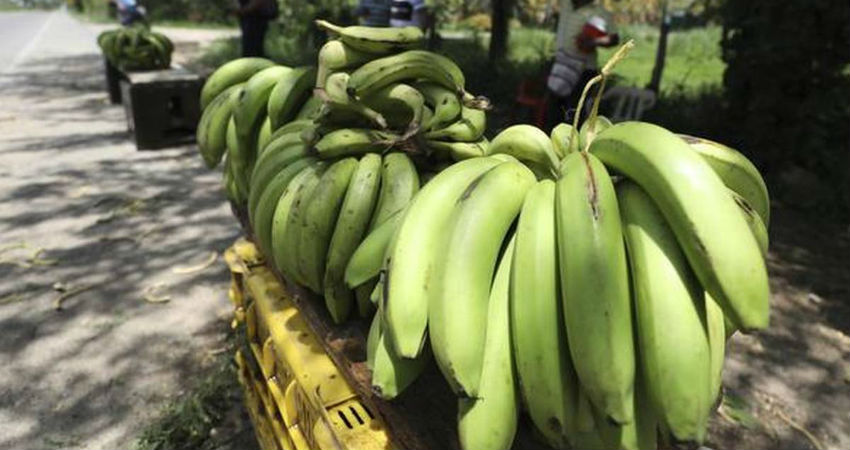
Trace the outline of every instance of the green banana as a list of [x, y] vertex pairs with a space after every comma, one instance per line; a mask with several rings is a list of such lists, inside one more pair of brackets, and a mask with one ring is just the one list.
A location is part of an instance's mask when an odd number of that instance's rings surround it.
[[606, 169], [596, 157], [585, 152], [573, 152], [564, 159], [564, 173], [556, 187], [556, 216], [562, 303], [570, 350], [578, 377], [592, 404], [618, 424], [625, 424], [633, 420], [633, 390], [635, 361], [628, 273], [619, 212], [613, 184]]
[[340, 70], [353, 68], [359, 66], [375, 57], [374, 55], [359, 51], [346, 44], [340, 40], [328, 40], [321, 48], [318, 54], [318, 69], [315, 86], [317, 88], [324, 88], [329, 75]]
[[294, 119], [294, 121], [303, 120], [313, 120], [319, 111], [322, 105], [322, 100], [318, 96], [314, 95], [309, 98], [304, 103], [299, 110]]
[[291, 280], [304, 285], [304, 281], [298, 270], [297, 248], [302, 228], [300, 224], [308, 201], [326, 168], [324, 161], [308, 166], [297, 175], [289, 184], [276, 205], [272, 225], [271, 241], [273, 258], [276, 266], [280, 272]]
[[[385, 287], [386, 295], [383, 313], [386, 330], [397, 354], [406, 358], [415, 358], [424, 346], [425, 331], [428, 320], [428, 297], [442, 249], [437, 247], [443, 236], [443, 228], [448, 221], [452, 210], [445, 205], [455, 204], [473, 180], [503, 161], [493, 158], [485, 157], [466, 160], [455, 164], [440, 172], [413, 197], [394, 236], [394, 243], [388, 250], [385, 258], [386, 272]], [[385, 173], [383, 179], [388, 180]]]
[[710, 346], [711, 358], [709, 393], [713, 409], [722, 393], [722, 373], [725, 355], [725, 348], [727, 340], [727, 333], [724, 316], [721, 307], [707, 294], [704, 295], [705, 300], [706, 320], [708, 332], [708, 338]]
[[379, 314], [376, 314], [373, 318], [371, 322], [366, 341], [366, 352], [367, 354], [366, 363], [369, 370], [374, 370], [374, 363], [379, 343], [381, 339], [381, 318]]
[[322, 159], [330, 159], [347, 156], [359, 156], [368, 153], [384, 153], [398, 140], [398, 136], [393, 134], [369, 129], [343, 128], [332, 131], [323, 136], [315, 143], [314, 149]]
[[715, 401], [710, 392], [711, 368], [711, 350], [708, 337], [705, 294], [688, 264], [672, 231], [650, 197], [634, 183], [626, 181], [618, 184], [617, 191], [634, 292], [635, 314], [643, 378], [654, 409], [665, 426], [679, 441], [703, 442], [710, 409]]
[[755, 166], [741, 153], [725, 145], [702, 138], [680, 134], [678, 135], [689, 144], [691, 149], [697, 152], [714, 170], [726, 186], [733, 190], [746, 200], [760, 216], [765, 225], [769, 225], [770, 219], [770, 201], [766, 184]]
[[406, 154], [395, 152], [387, 154], [383, 159], [380, 193], [368, 230], [374, 230], [394, 215], [408, 206], [411, 200], [420, 189], [420, 182], [418, 173], [412, 161]]
[[354, 293], [358, 308], [358, 312], [361, 318], [368, 318], [374, 316], [375, 308], [371, 300], [371, 294], [377, 286], [377, 278], [375, 278], [354, 288]]
[[261, 193], [258, 197], [256, 209], [252, 211], [252, 222], [255, 238], [264, 255], [272, 255], [272, 230], [275, 211], [278, 201], [293, 178], [305, 168], [317, 163], [317, 158], [306, 157], [295, 160], [283, 168], [266, 183], [262, 187]]
[[490, 154], [508, 154], [527, 164], [531, 167], [536, 168], [545, 173], [553, 173], [558, 169], [559, 161], [549, 137], [541, 130], [534, 126], [522, 124], [509, 127], [501, 132], [490, 143]]
[[570, 151], [570, 144], [573, 137], [573, 127], [566, 123], [559, 123], [550, 131], [550, 138], [553, 149], [558, 158], [564, 158]]
[[[234, 119], [231, 115], [227, 125], [226, 136], [227, 163], [234, 187], [234, 191], [237, 195], [236, 199], [236, 203], [240, 205], [244, 204], [247, 200], [248, 190], [247, 180], [244, 172], [244, 168], [238, 167], [234, 160], [234, 156], [238, 151], [238, 141]], [[241, 92], [241, 87], [236, 92]]]
[[[293, 133], [298, 133], [307, 128], [315, 128], [315, 124], [313, 120], [303, 119], [299, 119], [290, 122], [274, 130], [268, 140], [268, 144], [272, 142], [283, 135]], [[262, 156], [262, 152], [266, 149], [262, 148], [258, 157]]]
[[577, 446], [583, 448], [605, 450], [618, 449], [627, 450], [658, 449], [657, 438], [659, 424], [644, 385], [644, 379], [640, 370], [636, 373], [635, 386], [634, 414], [635, 419], [628, 424], [620, 425], [613, 423], [594, 407], [591, 406], [592, 413], [596, 430], [596, 436], [590, 436], [589, 445]]
[[440, 255], [435, 260], [428, 305], [428, 331], [433, 352], [439, 367], [452, 388], [461, 398], [478, 396], [486, 329], [479, 325], [487, 322], [487, 305], [490, 286], [497, 263], [498, 254], [509, 228], [520, 211], [525, 193], [537, 181], [532, 172], [520, 163], [510, 162], [499, 165], [473, 182], [451, 207], [451, 215], [442, 231], [445, 237], [435, 246]]
[[764, 258], [768, 256], [769, 240], [768, 231], [762, 219], [749, 203], [749, 202], [734, 191], [729, 190], [730, 194], [739, 208], [758, 244], [761, 253]]
[[283, 74], [293, 69], [281, 66], [274, 66], [257, 73], [247, 81], [241, 90], [233, 109], [233, 117], [236, 126], [237, 144], [237, 151], [234, 155], [233, 163], [239, 171], [233, 175], [247, 177], [255, 162], [256, 138], [259, 128], [262, 124], [262, 119], [265, 114], [269, 94], [277, 81]]
[[268, 98], [267, 110], [271, 123], [271, 128], [275, 130], [287, 123], [292, 121], [304, 103], [311, 95], [316, 76], [316, 69], [313, 65], [295, 68], [281, 75]]
[[323, 282], [325, 301], [332, 318], [338, 324], [345, 320], [354, 302], [353, 292], [344, 284], [344, 276], [347, 265], [364, 236], [377, 201], [381, 174], [381, 157], [375, 154], [368, 154], [362, 157], [352, 175], [329, 244]]
[[269, 143], [272, 134], [270, 118], [266, 116], [265, 120], [263, 120], [262, 124], [258, 132], [256, 140], [256, 147], [255, 154], [259, 157], [265, 147]]
[[250, 215], [251, 223], [254, 224], [253, 218], [257, 211], [257, 206], [261, 196], [264, 192], [268, 183], [289, 165], [307, 155], [307, 147], [301, 143], [284, 147], [273, 153], [266, 153], [266, 157], [261, 160], [262, 165], [258, 163], [251, 175], [248, 196], [248, 211]]
[[590, 151], [611, 168], [636, 182], [653, 198], [673, 230], [690, 263], [704, 287], [721, 306], [725, 314], [738, 326], [746, 330], [766, 328], [769, 318], [769, 291], [766, 268], [757, 243], [732, 198], [728, 195], [721, 179], [702, 158], [692, 151], [682, 139], [662, 128], [651, 124], [636, 122], [624, 122], [613, 126], [598, 135], [590, 147]]
[[230, 86], [245, 82], [258, 72], [275, 65], [273, 61], [263, 58], [250, 57], [248, 58], [242, 58], [231, 61], [221, 66], [208, 77], [202, 88], [200, 96], [200, 104], [201, 110], [204, 110], [211, 101]]
[[490, 142], [485, 138], [475, 142], [448, 142], [432, 140], [426, 141], [426, 147], [430, 150], [442, 156], [447, 157], [455, 161], [459, 161], [471, 158], [489, 155], [490, 149]]
[[407, 135], [411, 135], [419, 130], [421, 126], [424, 103], [424, 97], [418, 90], [406, 84], [400, 83], [395, 83], [378, 90], [362, 99], [362, 103], [371, 109], [380, 113], [382, 117], [387, 118], [388, 126], [405, 130]]
[[373, 343], [372, 353], [368, 352], [370, 348], [367, 344], [367, 361], [372, 360], [372, 389], [379, 397], [389, 400], [395, 398], [405, 390], [421, 373], [430, 359], [430, 355], [425, 350], [414, 359], [404, 358], [397, 355], [382, 328], [380, 311], [373, 319], [373, 326], [377, 327], [377, 338]]
[[444, 128], [429, 131], [424, 134], [425, 138], [431, 140], [447, 140], [457, 142], [471, 142], [479, 140], [483, 135], [486, 125], [486, 112], [479, 109], [475, 109], [463, 106], [461, 112], [460, 118], [455, 122], [450, 124]]
[[361, 98], [379, 89], [391, 84], [410, 79], [423, 79], [439, 84], [453, 91], [459, 96], [464, 94], [465, 79], [462, 72], [452, 60], [436, 53], [420, 50], [409, 50], [405, 52], [376, 59], [366, 63], [351, 73], [348, 88], [349, 95], [356, 98]]
[[345, 269], [344, 278], [345, 284], [350, 288], [356, 288], [379, 276], [384, 260], [384, 256], [393, 235], [404, 217], [404, 211], [397, 211], [395, 214], [375, 228], [359, 244], [350, 258]]
[[359, 51], [370, 53], [385, 54], [422, 46], [424, 37], [422, 30], [414, 26], [387, 28], [360, 26], [350, 26], [344, 27], [338, 26], [324, 20], [316, 20], [315, 22], [318, 27], [338, 35], [340, 40], [349, 46]]
[[433, 116], [428, 121], [423, 120], [422, 127], [423, 130], [430, 130], [437, 127], [444, 126], [455, 121], [461, 113], [461, 103], [456, 92], [438, 84], [430, 82], [417, 82], [412, 85], [421, 92], [427, 105], [434, 109]]
[[491, 449], [496, 450], [507, 450], [511, 448], [516, 431], [519, 412], [519, 406], [511, 347], [510, 294], [511, 268], [514, 251], [514, 239], [511, 239], [502, 256], [489, 293], [486, 321], [486, 339], [483, 351], [482, 375], [477, 398], [459, 398], [458, 403], [458, 433], [461, 448], [469, 450]]
[[331, 164], [312, 193], [304, 210], [304, 214], [300, 225], [302, 229], [300, 233], [296, 251], [298, 264], [297, 269], [302, 276], [305, 285], [317, 293], [322, 293], [326, 261], [330, 242], [350, 180], [358, 164], [356, 158], [347, 158]]
[[579, 128], [579, 140], [578, 142], [581, 150], [585, 150], [588, 145], [594, 140], [597, 135], [606, 129], [610, 128], [613, 124], [610, 120], [603, 116], [597, 116], [594, 118], [592, 117], [584, 121], [584, 122]]
[[569, 448], [570, 437], [575, 433], [575, 410], [578, 404], [578, 384], [570, 356], [563, 319], [564, 315], [559, 295], [555, 215], [555, 183], [550, 180], [542, 180], [529, 190], [524, 201], [517, 228], [510, 287], [512, 341], [517, 374], [522, 395], [532, 421], [550, 446], [557, 449]]
[[321, 96], [322, 92], [326, 96], [325, 103], [328, 109], [350, 111], [351, 113], [362, 116], [372, 124], [382, 129], [387, 128], [387, 122], [382, 114], [367, 106], [362, 102], [350, 98], [346, 91], [350, 75], [344, 72], [337, 72], [329, 76], [325, 84], [324, 91], [317, 91]]
[[242, 84], [237, 84], [227, 89], [214, 99], [203, 112], [199, 121], [196, 134], [199, 150], [207, 167], [211, 169], [218, 165], [227, 148], [226, 138], [228, 125], [232, 112], [233, 101]]

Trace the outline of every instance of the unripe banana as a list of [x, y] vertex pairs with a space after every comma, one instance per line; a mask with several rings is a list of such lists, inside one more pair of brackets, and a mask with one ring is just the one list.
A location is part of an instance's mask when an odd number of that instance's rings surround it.
[[550, 131], [550, 138], [554, 151], [558, 158], [564, 158], [570, 151], [570, 143], [573, 137], [573, 127], [566, 123], [559, 123]]
[[396, 52], [407, 49], [419, 47], [423, 44], [424, 36], [421, 29], [413, 26], [390, 28], [385, 28], [361, 26], [352, 26], [342, 27], [323, 20], [314, 21], [318, 27], [338, 35], [344, 43], [359, 51], [371, 53], [384, 54]]
[[585, 150], [588, 145], [594, 140], [597, 135], [606, 129], [610, 128], [613, 124], [610, 120], [603, 116], [597, 116], [594, 118], [590, 118], [584, 121], [584, 122], [579, 129], [579, 145], [581, 150]]
[[769, 237], [767, 228], [759, 215], [745, 199], [732, 190], [728, 190], [730, 194], [739, 208], [759, 246], [762, 255], [765, 259], [768, 255], [769, 243]]
[[490, 154], [508, 154], [529, 165], [538, 168], [547, 173], [554, 173], [558, 168], [558, 158], [553, 148], [550, 138], [541, 130], [535, 126], [521, 124], [509, 127], [501, 132], [491, 141]]
[[259, 159], [260, 154], [261, 156], [262, 151], [269, 142], [272, 134], [271, 123], [269, 117], [266, 116], [265, 120], [263, 120], [262, 124], [258, 132], [256, 142], [257, 140], [255, 153]]
[[479, 109], [475, 109], [463, 106], [461, 112], [460, 118], [455, 122], [450, 124], [444, 128], [429, 131], [424, 134], [425, 138], [431, 140], [445, 140], [457, 142], [471, 142], [479, 140], [483, 135], [486, 125], [486, 115], [485, 111]]
[[770, 219], [770, 201], [768, 191], [764, 181], [757, 169], [743, 154], [725, 145], [702, 138], [680, 134], [679, 136], [711, 166], [727, 187], [738, 193], [742, 197], [757, 211], [765, 225], [769, 225]]
[[349, 260], [346, 267], [344, 277], [345, 284], [350, 288], [358, 287], [379, 276], [387, 249], [393, 235], [404, 217], [403, 211], [399, 211], [382, 223], [368, 234], [364, 240], [359, 244]]
[[720, 178], [703, 159], [690, 149], [682, 139], [662, 128], [651, 124], [636, 122], [626, 122], [615, 125], [601, 133], [591, 145], [590, 151], [610, 167], [636, 182], [652, 197], [670, 225], [702, 285], [721, 306], [726, 316], [743, 329], [757, 329], [766, 327], [769, 319], [769, 291], [766, 268], [757, 243]]
[[384, 153], [398, 140], [398, 136], [393, 134], [369, 129], [344, 128], [335, 130], [321, 137], [314, 147], [319, 156], [324, 159], [330, 159], [348, 156], [359, 156], [368, 153]]
[[425, 99], [426, 104], [435, 110], [430, 120], [423, 120], [422, 129], [427, 131], [437, 127], [444, 126], [455, 121], [461, 113], [461, 103], [456, 92], [438, 84], [429, 82], [417, 82], [412, 85], [421, 92]]
[[638, 341], [640, 346], [639, 356], [646, 386], [654, 408], [665, 427], [680, 441], [703, 442], [709, 411], [715, 400], [711, 393], [711, 350], [709, 342], [709, 331], [706, 327], [706, 303], [703, 289], [690, 267], [672, 231], [650, 197], [634, 183], [625, 180], [617, 186], [617, 196], [621, 212], [633, 287]]
[[[309, 128], [315, 128], [316, 124], [312, 120], [304, 119], [298, 119], [290, 122], [273, 131], [267, 142], [271, 143], [283, 135], [293, 133], [299, 133], [303, 130]], [[258, 158], [262, 156], [262, 152], [266, 149], [262, 148]]]
[[307, 285], [298, 268], [298, 257], [297, 252], [302, 230], [301, 224], [304, 212], [319, 180], [326, 167], [324, 161], [309, 166], [300, 173], [290, 184], [281, 196], [275, 210], [272, 228], [272, 251], [276, 266], [280, 272], [291, 280], [300, 284]]
[[471, 183], [457, 201], [451, 205], [451, 215], [442, 231], [443, 239], [437, 243], [436, 250], [441, 254], [434, 260], [433, 289], [429, 289], [428, 318], [428, 331], [433, 352], [439, 367], [455, 393], [462, 397], [477, 397], [481, 375], [486, 329], [480, 325], [487, 322], [487, 308], [490, 286], [497, 263], [498, 253], [512, 224], [519, 213], [526, 191], [537, 181], [532, 172], [520, 163], [510, 162], [499, 165]]
[[307, 147], [299, 142], [279, 149], [271, 149], [277, 151], [265, 153], [266, 157], [261, 159], [252, 173], [250, 180], [248, 200], [248, 211], [253, 225], [253, 219], [256, 212], [257, 204], [267, 185], [272, 178], [276, 177], [279, 172], [295, 161], [304, 157], [307, 155]]
[[380, 194], [368, 230], [374, 230], [380, 225], [408, 206], [411, 200], [420, 188], [419, 175], [412, 161], [406, 154], [395, 152], [387, 155], [383, 158]]
[[394, 243], [388, 251], [385, 260], [387, 271], [385, 282], [386, 293], [384, 315], [385, 330], [399, 355], [408, 358], [415, 358], [420, 352], [424, 343], [425, 331], [428, 320], [428, 297], [443, 249], [437, 247], [444, 237], [443, 228], [448, 221], [452, 209], [445, 206], [455, 204], [472, 181], [502, 161], [489, 157], [466, 160], [455, 164], [442, 171], [426, 184], [412, 200], [394, 237]]
[[727, 333], [724, 316], [721, 307], [707, 294], [705, 294], [706, 321], [711, 354], [710, 387], [709, 395], [713, 405], [716, 404], [717, 400], [721, 394], [722, 380], [722, 373], [725, 355], [725, 348], [727, 340]]
[[459, 95], [463, 95], [465, 80], [462, 72], [452, 60], [436, 53], [420, 50], [411, 50], [398, 54], [381, 58], [368, 62], [352, 72], [348, 88], [349, 95], [357, 98], [361, 98], [385, 86], [405, 80], [412, 79], [424, 79], [446, 87]]
[[243, 84], [237, 84], [221, 92], [208, 106], [203, 112], [199, 121], [196, 134], [199, 150], [207, 167], [211, 169], [218, 165], [227, 148], [226, 138], [228, 125], [232, 112], [233, 100]]
[[377, 286], [377, 277], [371, 280], [354, 288], [355, 299], [357, 303], [359, 316], [362, 318], [367, 319], [371, 317], [375, 314], [375, 307], [371, 301], [371, 294]]
[[444, 157], [447, 157], [454, 161], [460, 161], [471, 158], [485, 156], [489, 154], [490, 142], [485, 138], [476, 142], [448, 142], [433, 140], [426, 141], [427, 148]]
[[377, 340], [374, 336], [372, 352], [368, 352], [371, 347], [367, 346], [367, 361], [372, 360], [372, 389], [379, 397], [389, 400], [398, 396], [420, 375], [430, 358], [428, 352], [424, 351], [414, 359], [403, 358], [397, 355], [382, 328], [380, 311], [373, 319], [373, 327], [377, 327]]
[[635, 369], [635, 360], [628, 272], [619, 211], [612, 181], [606, 169], [596, 157], [585, 152], [573, 152], [564, 159], [564, 173], [556, 187], [556, 211], [561, 289], [561, 295], [570, 350], [578, 377], [592, 404], [616, 423], [625, 424], [633, 420], [633, 389]]
[[362, 99], [362, 103], [368, 107], [380, 113], [382, 117], [387, 118], [387, 124], [392, 127], [405, 130], [407, 135], [411, 135], [420, 129], [424, 105], [424, 98], [418, 90], [406, 84], [400, 83], [394, 83], [376, 91]]
[[315, 83], [317, 69], [313, 66], [305, 66], [292, 69], [280, 77], [269, 96], [267, 107], [272, 129], [274, 130], [293, 120], [299, 110], [304, 103], [312, 94], [312, 88]]
[[591, 406], [597, 436], [592, 436], [586, 446], [576, 446], [580, 448], [607, 450], [615, 449], [632, 450], [654, 449], [658, 448], [657, 440], [658, 430], [661, 425], [658, 421], [650, 401], [641, 371], [637, 370], [635, 382], [634, 420], [627, 424], [619, 425], [612, 422], [594, 407]]
[[[234, 156], [238, 151], [238, 141], [234, 119], [231, 114], [227, 127], [226, 134], [227, 166], [233, 183], [236, 203], [241, 206], [247, 201], [248, 191], [247, 177], [244, 168], [238, 167], [234, 160]], [[241, 87], [236, 91], [241, 93]]]
[[283, 168], [258, 190], [260, 194], [256, 203], [256, 209], [252, 211], [252, 224], [254, 228], [254, 237], [264, 255], [272, 255], [272, 230], [275, 211], [279, 200], [293, 178], [307, 167], [317, 163], [317, 159], [312, 157], [305, 157], [295, 160]]
[[316, 293], [322, 293], [326, 261], [329, 245], [350, 180], [358, 164], [356, 158], [346, 158], [332, 164], [324, 174], [308, 201], [301, 224], [302, 229], [298, 243], [297, 253], [298, 269], [304, 280], [304, 284]]
[[490, 449], [495, 450], [507, 450], [511, 448], [516, 431], [519, 412], [518, 394], [515, 382], [514, 365], [511, 348], [510, 291], [511, 268], [514, 251], [514, 239], [511, 239], [502, 256], [490, 290], [487, 308], [486, 340], [483, 352], [483, 362], [480, 386], [477, 398], [459, 398], [458, 403], [458, 432], [461, 449], [470, 450]]
[[[350, 75], [344, 72], [338, 72], [328, 76], [323, 92], [326, 99], [324, 100], [327, 108], [331, 110], [340, 110], [349, 111], [354, 114], [362, 116], [372, 124], [382, 129], [387, 128], [387, 122], [383, 115], [361, 102], [349, 97], [347, 93], [347, 88]], [[323, 91], [316, 91], [320, 96]]]
[[530, 189], [524, 201], [517, 228], [510, 287], [512, 342], [517, 373], [521, 392], [533, 423], [551, 447], [558, 449], [569, 448], [570, 437], [575, 433], [575, 410], [578, 404], [578, 382], [570, 356], [559, 293], [555, 216], [555, 182], [543, 179]]
[[318, 54], [318, 69], [315, 86], [317, 88], [324, 88], [327, 79], [330, 74], [340, 70], [353, 68], [359, 66], [375, 57], [374, 55], [356, 50], [340, 40], [330, 40], [323, 45]]
[[302, 120], [314, 120], [322, 105], [322, 99], [314, 95], [307, 99], [301, 107], [296, 115], [294, 119], [295, 121]]
[[210, 102], [222, 92], [228, 88], [234, 85], [245, 82], [255, 74], [276, 64], [272, 61], [264, 58], [248, 57], [250, 58], [242, 58], [231, 61], [221, 66], [207, 78], [200, 95], [200, 104], [201, 110], [204, 110]]
[[344, 273], [352, 255], [362, 241], [377, 201], [381, 174], [381, 157], [375, 154], [366, 154], [359, 162], [350, 180], [329, 244], [323, 284], [326, 305], [333, 320], [337, 323], [344, 322], [354, 302], [353, 292], [344, 284]]
[[[280, 77], [293, 69], [281, 66], [274, 66], [259, 72], [249, 79], [241, 89], [233, 110], [233, 118], [236, 126], [237, 144], [237, 150], [234, 154], [233, 162], [235, 167], [247, 177], [253, 167], [256, 156], [256, 136], [265, 114], [269, 94]], [[237, 177], [240, 173], [234, 173]]]

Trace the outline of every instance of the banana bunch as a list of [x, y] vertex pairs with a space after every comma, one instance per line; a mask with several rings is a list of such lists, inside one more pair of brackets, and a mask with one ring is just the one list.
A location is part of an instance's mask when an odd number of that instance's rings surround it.
[[119, 69], [127, 71], [138, 71], [164, 69], [170, 67], [172, 53], [174, 49], [173, 43], [165, 35], [150, 30], [143, 26], [133, 26], [104, 31], [98, 35], [97, 42], [108, 61]]
[[725, 341], [733, 332], [767, 327], [769, 311], [765, 262], [770, 204], [767, 189], [758, 171], [741, 153], [723, 145], [637, 121], [614, 124], [594, 112], [581, 128], [561, 124], [548, 134], [528, 124], [509, 127], [490, 140], [486, 139], [486, 100], [465, 91], [463, 74], [450, 59], [419, 49], [419, 30], [339, 27], [320, 20], [316, 23], [336, 36], [320, 50], [317, 67], [287, 68], [263, 59], [245, 58], [227, 63], [210, 76], [200, 95], [204, 110], [198, 130], [199, 150], [211, 169], [224, 160], [223, 181], [229, 200], [248, 217], [250, 233], [267, 260], [287, 279], [321, 295], [331, 320], [339, 324], [356, 314], [371, 321], [366, 347], [374, 392], [388, 400], [402, 394], [433, 359], [458, 399], [458, 438], [464, 449], [510, 449], [522, 405], [542, 438], [553, 448], [655, 448], [658, 435], [669, 441], [703, 442], [708, 417], [720, 394]]
[[[736, 329], [751, 330], [767, 327], [769, 295], [765, 267], [769, 198], [761, 175], [745, 157], [731, 148], [704, 139], [677, 135], [650, 123], [629, 122], [614, 125], [603, 118], [578, 130], [558, 126], [550, 135], [526, 124], [508, 128], [493, 139], [488, 156], [468, 158], [445, 168], [424, 185], [392, 228], [368, 237], [351, 259], [345, 280], [355, 284], [379, 274], [376, 291], [377, 315], [372, 325], [380, 334], [369, 352], [379, 356], [370, 361], [377, 392], [391, 399], [420, 373], [422, 358], [433, 358], [458, 399], [459, 438], [464, 449], [510, 449], [520, 406], [524, 405], [539, 434], [552, 448], [656, 448], [658, 433], [673, 441], [702, 442], [710, 414], [720, 394], [725, 341]], [[375, 256], [384, 251], [383, 263]]]

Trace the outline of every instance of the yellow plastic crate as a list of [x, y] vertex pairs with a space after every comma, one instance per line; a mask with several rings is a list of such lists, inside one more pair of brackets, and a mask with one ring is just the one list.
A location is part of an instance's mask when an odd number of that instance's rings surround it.
[[263, 449], [300, 450], [318, 449], [325, 450], [375, 450], [392, 448], [386, 428], [379, 417], [367, 409], [328, 355], [288, 294], [272, 272], [265, 267], [261, 256], [254, 245], [241, 238], [224, 255], [232, 275], [229, 297], [234, 305], [234, 327], [244, 326], [248, 343], [236, 356], [240, 381], [245, 391], [245, 401], [254, 425], [258, 441]]

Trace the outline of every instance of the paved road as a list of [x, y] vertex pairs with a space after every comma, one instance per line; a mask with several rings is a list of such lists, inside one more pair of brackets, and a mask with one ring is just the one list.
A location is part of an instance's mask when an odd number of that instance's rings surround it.
[[[103, 85], [102, 60], [94, 38], [101, 27], [82, 24], [61, 10], [53, 13], [0, 13], [0, 331], [0, 448], [131, 448], [138, 433], [170, 401], [194, 383], [198, 372], [221, 346], [231, 308], [225, 294], [229, 276], [221, 261], [190, 274], [175, 273], [174, 267], [199, 265], [214, 252], [220, 254], [239, 234], [221, 193], [219, 174], [204, 169], [194, 145], [153, 152], [137, 152], [127, 136], [123, 108], [109, 104]], [[52, 308], [60, 290], [88, 289], [68, 299], [60, 312]], [[157, 304], [144, 301], [146, 294], [167, 295], [171, 301]]]

